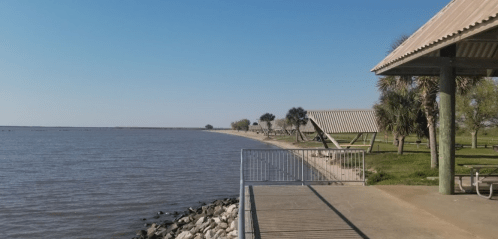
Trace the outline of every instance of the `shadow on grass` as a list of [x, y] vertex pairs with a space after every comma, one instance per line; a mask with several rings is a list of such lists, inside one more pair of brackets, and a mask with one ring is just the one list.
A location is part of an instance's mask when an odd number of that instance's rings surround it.
[[494, 156], [490, 155], [457, 155], [454, 157], [461, 158], [481, 158], [494, 159], [498, 160], [498, 155]]

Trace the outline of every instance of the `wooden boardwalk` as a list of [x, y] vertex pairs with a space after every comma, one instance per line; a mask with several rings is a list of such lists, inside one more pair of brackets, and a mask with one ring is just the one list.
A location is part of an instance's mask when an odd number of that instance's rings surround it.
[[311, 187], [305, 186], [260, 186], [246, 188], [246, 238], [259, 238], [263, 239], [270, 238], [368, 238], [336, 209]]
[[473, 194], [447, 195], [439, 195], [438, 187], [428, 186], [335, 186], [316, 185], [312, 186], [255, 186], [246, 188], [245, 208], [246, 222], [246, 238], [276, 239], [281, 238], [373, 238], [389, 239], [410, 238], [442, 238], [463, 239], [474, 238], [478, 239], [487, 238], [496, 238], [498, 230], [495, 224], [498, 213], [497, 200], [485, 200]]

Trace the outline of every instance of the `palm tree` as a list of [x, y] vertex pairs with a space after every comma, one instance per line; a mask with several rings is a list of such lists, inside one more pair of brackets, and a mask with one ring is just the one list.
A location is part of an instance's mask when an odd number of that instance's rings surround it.
[[272, 114], [270, 113], [267, 113], [263, 114], [260, 118], [260, 120], [266, 122], [267, 124], [268, 131], [267, 134], [268, 138], [269, 138], [271, 130], [271, 125], [272, 127], [271, 120], [272, 122], [275, 118], [276, 117]]
[[376, 113], [377, 119], [379, 126], [382, 130], [391, 131], [396, 135], [399, 141], [398, 146], [398, 154], [403, 154], [404, 143], [405, 137], [415, 132], [420, 137], [426, 135], [426, 131], [427, 122], [420, 108], [420, 103], [417, 98], [417, 91], [413, 89], [405, 92], [393, 91], [395, 90], [384, 92], [381, 96], [380, 103], [374, 105], [374, 109]]
[[[438, 154], [437, 150], [436, 129], [436, 124], [439, 112], [438, 105], [436, 100], [439, 89], [439, 77], [424, 76], [420, 76], [415, 79], [419, 94], [419, 98], [422, 104], [427, 121], [427, 125], [429, 132], [429, 145], [431, 152], [431, 168], [438, 168]], [[456, 88], [459, 94], [464, 95], [474, 87], [482, 78], [476, 77], [462, 77], [460, 76], [456, 78]]]
[[[410, 76], [387, 76], [383, 77], [380, 77], [377, 83], [378, 88], [381, 93], [381, 98], [386, 95], [390, 92], [397, 92], [400, 94], [406, 94], [413, 89], [413, 78]], [[395, 140], [399, 138], [396, 131], [392, 131], [394, 140], [393, 141], [393, 145], [398, 146], [398, 141]], [[381, 119], [385, 120], [390, 116], [385, 115]], [[388, 100], [385, 97], [384, 100]], [[383, 103], [381, 100], [381, 104]], [[380, 113], [382, 112], [377, 112]]]
[[420, 77], [416, 77], [416, 82], [419, 94], [419, 99], [422, 105], [427, 121], [427, 126], [429, 133], [429, 145], [431, 153], [431, 168], [438, 168], [438, 157], [436, 135], [436, 125], [437, 119], [439, 112], [438, 105], [436, 100], [439, 89], [439, 77], [422, 76]]
[[298, 135], [301, 135], [300, 128], [301, 125], [306, 125], [307, 121], [308, 123], [307, 111], [300, 107], [297, 108], [293, 107], [288, 112], [286, 116], [286, 118], [290, 123], [291, 124], [295, 126], [296, 130], [296, 142], [298, 142]]

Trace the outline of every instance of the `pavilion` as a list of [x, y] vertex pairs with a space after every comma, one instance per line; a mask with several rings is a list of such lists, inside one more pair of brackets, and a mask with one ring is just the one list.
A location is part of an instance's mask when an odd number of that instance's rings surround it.
[[440, 99], [439, 104], [440, 108], [439, 149], [439, 193], [444, 194], [454, 194], [455, 157], [455, 93], [456, 85], [455, 80], [456, 76], [484, 76], [493, 77], [498, 76], [498, 1], [484, 0], [453, 0], [371, 70], [378, 75], [433, 76], [440, 76]]
[[[320, 137], [325, 148], [328, 148], [328, 146], [323, 138], [323, 134], [332, 141], [336, 148], [341, 149], [344, 147], [348, 148], [352, 146], [369, 146], [367, 152], [371, 152], [374, 144], [376, 135], [379, 130], [374, 110], [308, 110], [307, 113], [311, 123]], [[356, 133], [357, 135], [349, 144], [343, 145], [340, 144], [330, 135], [335, 133]], [[372, 133], [372, 137], [369, 145], [353, 145], [364, 133]]]

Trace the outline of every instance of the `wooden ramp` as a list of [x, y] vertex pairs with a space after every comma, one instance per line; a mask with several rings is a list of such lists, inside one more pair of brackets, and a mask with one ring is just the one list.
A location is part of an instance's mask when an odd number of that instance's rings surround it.
[[246, 238], [300, 238], [368, 238], [336, 209], [311, 187], [305, 186], [257, 186], [246, 188]]

